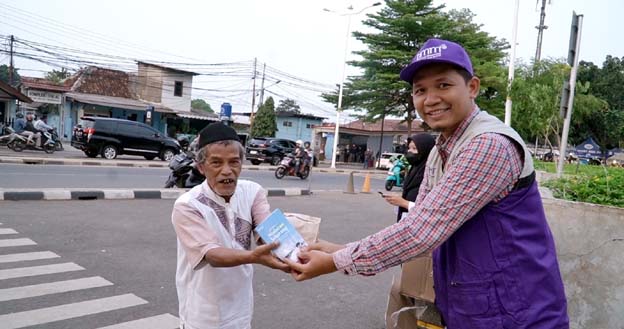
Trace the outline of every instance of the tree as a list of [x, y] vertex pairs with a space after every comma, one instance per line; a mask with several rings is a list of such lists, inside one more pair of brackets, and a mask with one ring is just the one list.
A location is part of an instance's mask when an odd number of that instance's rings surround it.
[[[363, 24], [378, 31], [374, 33], [354, 32], [353, 35], [367, 46], [366, 50], [355, 52], [363, 59], [349, 62], [349, 64], [362, 69], [363, 75], [349, 77], [343, 92], [343, 108], [364, 112], [363, 118], [372, 121], [385, 114], [404, 117], [411, 131], [411, 121], [415, 118], [415, 110], [411, 96], [411, 85], [398, 79], [400, 70], [411, 62], [412, 57], [427, 39], [436, 37], [458, 42], [463, 45], [471, 56], [476, 75], [482, 77], [482, 89], [479, 101], [481, 107], [491, 113], [501, 115], [506, 94], [506, 79], [504, 70], [499, 63], [504, 55], [502, 51], [508, 47], [506, 42], [497, 40], [480, 30], [480, 25], [473, 23], [474, 14], [467, 10], [442, 12], [443, 6], [434, 7], [431, 0], [385, 0], [386, 5], [378, 14], [369, 14]], [[323, 100], [337, 104], [337, 93], [322, 94]]]
[[[563, 120], [560, 112], [561, 92], [563, 82], [569, 78], [570, 67], [562, 60], [543, 59], [531, 66], [523, 64], [519, 66], [516, 72], [511, 94], [513, 100], [512, 125], [525, 140], [533, 140], [538, 137], [551, 147], [560, 145]], [[576, 86], [569, 142], [574, 144], [579, 143], [594, 132], [584, 125], [596, 110], [603, 109], [607, 106], [606, 102], [588, 93], [589, 85], [579, 82]]]
[[193, 109], [197, 109], [202, 110], [208, 113], [214, 113], [214, 112], [210, 105], [205, 100], [201, 99], [193, 99], [191, 102], [191, 106]]
[[296, 102], [295, 100], [288, 98], [284, 100], [280, 100], [279, 103], [278, 107], [276, 108], [276, 112], [290, 112], [296, 114], [300, 114], [300, 107]]
[[274, 101], [272, 97], [268, 97], [266, 101], [261, 105], [254, 117], [252, 127], [250, 134], [253, 137], [274, 137], [277, 130], [277, 127]]
[[61, 71], [53, 69], [52, 71], [46, 73], [45, 75], [45, 79], [52, 81], [56, 83], [60, 83], [63, 80], [71, 76], [71, 73], [67, 70], [65, 68], [61, 68]]
[[6, 83], [14, 86], [20, 83], [21, 79], [17, 68], [14, 68], [13, 79], [13, 83], [9, 83], [9, 66], [5, 65], [0, 65], [0, 81], [2, 81]]

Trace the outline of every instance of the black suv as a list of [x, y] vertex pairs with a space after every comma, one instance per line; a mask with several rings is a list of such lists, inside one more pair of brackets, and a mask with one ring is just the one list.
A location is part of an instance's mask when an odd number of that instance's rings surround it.
[[95, 117], [81, 117], [81, 123], [75, 126], [73, 130], [71, 144], [74, 147], [83, 151], [88, 157], [95, 158], [99, 153], [103, 157], [109, 159], [113, 159], [122, 154], [135, 155], [144, 156], [146, 160], [151, 160], [158, 156], [165, 161], [170, 161], [174, 155], [180, 152], [180, 144], [175, 140], [165, 136], [155, 129], [142, 123], [122, 119], [118, 119]]
[[273, 165], [278, 165], [285, 154], [294, 152], [297, 144], [293, 141], [284, 139], [265, 137], [252, 138], [246, 149], [246, 158], [254, 165], [258, 165], [262, 162], [268, 162]]

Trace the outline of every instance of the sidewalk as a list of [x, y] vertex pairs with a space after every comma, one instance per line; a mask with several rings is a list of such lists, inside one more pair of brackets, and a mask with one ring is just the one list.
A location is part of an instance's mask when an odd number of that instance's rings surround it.
[[[97, 166], [130, 167], [168, 168], [168, 162], [157, 160], [145, 160], [137, 156], [121, 156], [116, 159], [111, 160], [100, 158], [89, 158], [85, 156], [83, 152], [70, 146], [66, 146], [65, 150], [49, 154], [39, 151], [33, 151], [27, 150], [20, 152], [15, 152], [5, 147], [0, 147], [0, 163], [21, 164], [58, 165]], [[317, 167], [313, 167], [313, 172], [349, 174], [352, 172], [357, 174], [386, 175], [386, 170], [363, 169], [362, 164], [356, 163], [353, 164], [340, 162], [336, 163], [336, 168], [330, 168], [330, 163], [325, 161], [320, 161]], [[244, 170], [259, 170], [274, 171], [277, 167], [266, 164], [256, 165], [243, 165]]]

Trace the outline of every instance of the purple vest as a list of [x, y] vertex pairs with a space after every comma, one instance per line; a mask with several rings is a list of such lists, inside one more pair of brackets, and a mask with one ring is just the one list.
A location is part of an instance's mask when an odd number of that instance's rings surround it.
[[550, 329], [569, 328], [566, 299], [557, 260], [554, 241], [546, 219], [537, 184], [535, 181], [527, 187], [516, 189], [498, 203], [490, 203], [465, 223], [433, 253], [434, 281], [436, 304], [444, 318], [449, 329], [545, 328]]

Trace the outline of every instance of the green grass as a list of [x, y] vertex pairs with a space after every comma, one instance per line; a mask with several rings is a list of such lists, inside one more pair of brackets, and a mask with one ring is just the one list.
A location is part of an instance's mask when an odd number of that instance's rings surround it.
[[[567, 200], [592, 203], [611, 206], [624, 207], [624, 168], [596, 166], [592, 165], [586, 165], [566, 164], [564, 168], [564, 177], [560, 179], [555, 179], [544, 182], [542, 185], [551, 189], [555, 197]], [[552, 173], [556, 172], [556, 164], [539, 161], [535, 161], [535, 169]]]

